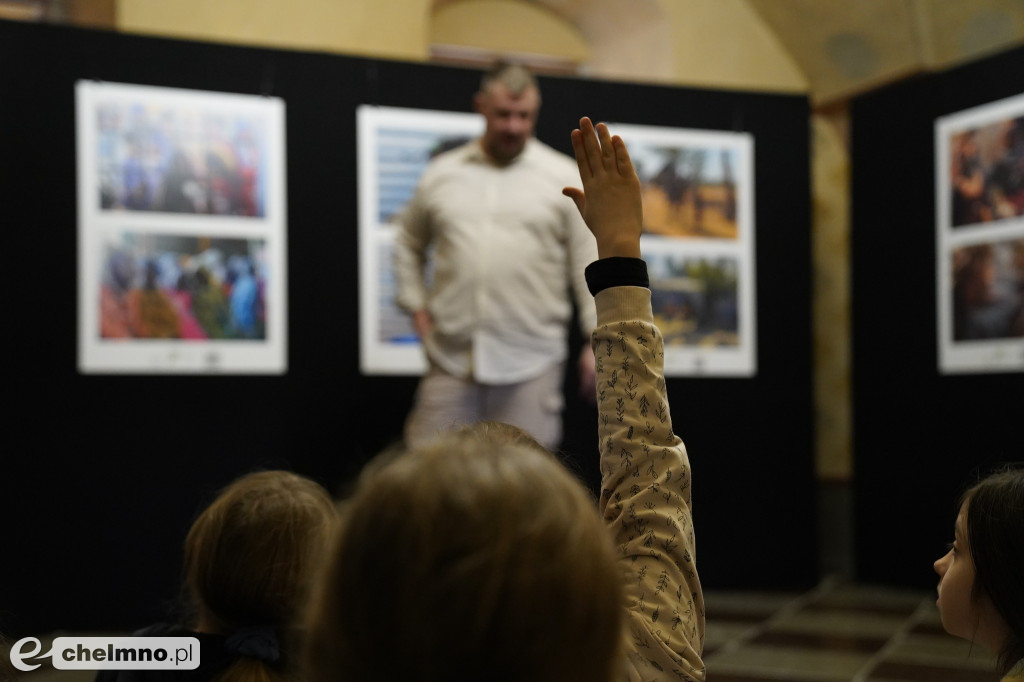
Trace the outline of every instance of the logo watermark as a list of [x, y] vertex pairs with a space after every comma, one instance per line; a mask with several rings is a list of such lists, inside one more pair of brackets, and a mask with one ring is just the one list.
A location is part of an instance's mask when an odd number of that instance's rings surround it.
[[53, 640], [53, 646], [49, 652], [41, 654], [42, 644], [38, 638], [28, 637], [15, 642], [10, 651], [11, 664], [18, 670], [27, 672], [40, 667], [40, 663], [28, 663], [27, 660], [51, 658], [53, 667], [60, 670], [137, 669], [169, 669], [188, 670], [198, 668], [200, 660], [200, 644], [196, 637], [58, 637]]

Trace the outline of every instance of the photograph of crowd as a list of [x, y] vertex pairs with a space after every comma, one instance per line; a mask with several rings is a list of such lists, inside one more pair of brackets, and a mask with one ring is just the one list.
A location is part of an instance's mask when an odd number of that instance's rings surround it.
[[266, 336], [267, 310], [266, 299], [268, 272], [265, 243], [261, 240], [230, 239], [164, 234], [126, 232], [105, 243], [99, 297], [99, 336], [105, 340], [128, 339], [232, 340], [264, 340]]
[[1024, 239], [1014, 239], [959, 247], [953, 250], [951, 256], [953, 340], [959, 342], [998, 339], [1024, 339]]
[[1024, 216], [1024, 115], [952, 133], [949, 144], [950, 154], [951, 225], [958, 227], [1014, 218]]
[[218, 107], [164, 103], [153, 99], [126, 100], [120, 98], [99, 101], [96, 107], [98, 200], [100, 209], [254, 217], [266, 217], [266, 153], [267, 123], [259, 114], [232, 113]]

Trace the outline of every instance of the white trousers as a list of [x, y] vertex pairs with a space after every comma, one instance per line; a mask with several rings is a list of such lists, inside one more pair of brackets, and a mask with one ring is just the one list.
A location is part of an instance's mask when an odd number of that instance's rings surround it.
[[405, 438], [408, 447], [417, 447], [428, 442], [444, 431], [480, 421], [500, 421], [523, 428], [548, 449], [553, 450], [559, 446], [562, 435], [563, 384], [565, 367], [564, 361], [552, 367], [537, 378], [514, 384], [496, 385], [480, 384], [471, 380], [454, 377], [432, 364], [421, 380], [405, 428]]

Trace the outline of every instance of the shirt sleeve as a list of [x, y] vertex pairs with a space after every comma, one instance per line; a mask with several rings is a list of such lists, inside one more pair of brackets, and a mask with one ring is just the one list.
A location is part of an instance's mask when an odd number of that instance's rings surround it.
[[399, 228], [396, 233], [393, 254], [397, 293], [396, 302], [399, 307], [409, 313], [425, 308], [427, 299], [425, 279], [426, 256], [431, 237], [429, 217], [425, 208], [424, 185], [422, 181], [414, 195], [399, 216]]
[[704, 681], [706, 672], [701, 658], [705, 630], [703, 597], [695, 565], [695, 551], [691, 503], [691, 471], [685, 446], [673, 431], [663, 371], [664, 357], [663, 337], [653, 321], [649, 289], [636, 286], [611, 286], [596, 294], [597, 326], [591, 338], [596, 360], [602, 488], [599, 507], [614, 536], [626, 577], [627, 625], [624, 635], [625, 677], [633, 682], [664, 679]]

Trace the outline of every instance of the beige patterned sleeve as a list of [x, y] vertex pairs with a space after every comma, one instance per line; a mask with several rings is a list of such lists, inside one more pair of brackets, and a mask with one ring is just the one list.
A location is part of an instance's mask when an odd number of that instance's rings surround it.
[[591, 339], [596, 359], [602, 487], [600, 503], [603, 517], [613, 533], [624, 568], [628, 614], [624, 645], [624, 678], [633, 681], [678, 680], [703, 681], [706, 673], [701, 658], [704, 636], [704, 603], [696, 569], [691, 507], [691, 473], [685, 446], [673, 431], [663, 371], [664, 351], [662, 335], [653, 322], [649, 289], [637, 287], [615, 287], [599, 292], [595, 299], [599, 320]]

